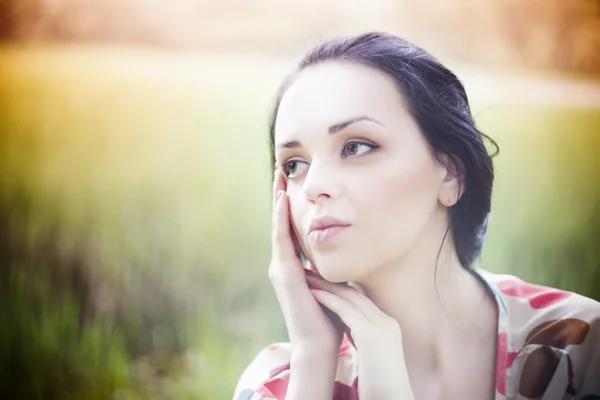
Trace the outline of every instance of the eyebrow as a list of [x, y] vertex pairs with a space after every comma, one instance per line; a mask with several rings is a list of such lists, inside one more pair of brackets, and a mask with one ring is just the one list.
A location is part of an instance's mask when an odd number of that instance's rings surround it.
[[384, 126], [382, 123], [370, 117], [366, 116], [358, 116], [360, 117], [355, 117], [333, 125], [329, 127], [329, 133], [332, 134], [336, 133], [344, 129], [350, 125], [361, 121], [368, 121], [376, 123], [382, 126]]
[[[362, 121], [369, 121], [384, 126], [384, 124], [373, 118], [366, 116], [358, 116], [343, 121], [330, 126], [328, 130], [329, 134], [334, 134], [341, 131], [346, 128], [352, 124]], [[286, 142], [276, 147], [278, 148], [297, 148], [302, 147], [299, 141], [292, 141]]]

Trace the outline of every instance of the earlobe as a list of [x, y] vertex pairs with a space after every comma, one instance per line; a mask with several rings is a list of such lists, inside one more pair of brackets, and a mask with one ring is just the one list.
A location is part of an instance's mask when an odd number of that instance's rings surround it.
[[463, 192], [462, 185], [459, 185], [458, 177], [448, 179], [443, 182], [439, 197], [440, 203], [446, 207], [451, 207], [455, 205], [459, 201], [462, 196]]
[[464, 192], [462, 175], [463, 171], [461, 160], [456, 160], [446, 154], [442, 154], [440, 159], [444, 175], [440, 192], [439, 199], [440, 203], [446, 207], [452, 207], [458, 202]]
[[446, 194], [442, 194], [439, 200], [442, 205], [446, 207], [451, 207], [455, 205], [457, 201], [455, 196], [453, 196]]

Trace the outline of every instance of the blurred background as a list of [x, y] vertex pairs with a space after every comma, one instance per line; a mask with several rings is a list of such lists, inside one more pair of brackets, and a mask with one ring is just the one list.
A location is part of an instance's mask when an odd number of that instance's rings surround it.
[[0, 0], [0, 393], [2, 399], [230, 399], [241, 371], [264, 345], [286, 339], [285, 327], [268, 280], [271, 168], [266, 124], [277, 85], [303, 53], [324, 38], [381, 29], [399, 34], [432, 52], [458, 74], [467, 87], [478, 126], [500, 144], [500, 155], [494, 159], [497, 173], [487, 245], [479, 264], [490, 271], [512, 273], [536, 283], [551, 285], [600, 299], [600, 0], [289, 0], [111, 0]]

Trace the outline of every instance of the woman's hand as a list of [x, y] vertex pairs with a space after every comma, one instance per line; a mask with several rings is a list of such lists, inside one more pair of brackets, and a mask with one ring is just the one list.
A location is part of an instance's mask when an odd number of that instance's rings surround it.
[[307, 274], [312, 273], [304, 268], [297, 252], [297, 240], [290, 224], [289, 200], [285, 192], [286, 182], [281, 172], [278, 168], [275, 172], [273, 187], [273, 197], [274, 205], [272, 223], [272, 255], [269, 270], [269, 277], [275, 290], [277, 298], [283, 313], [287, 328], [293, 353], [302, 357], [312, 354], [325, 355], [331, 358], [337, 364], [337, 355], [340, 347], [342, 335], [341, 324], [337, 316], [325, 309], [315, 300], [307, 283]]
[[313, 290], [313, 295], [320, 303], [339, 316], [344, 324], [348, 326], [353, 342], [357, 350], [358, 361], [358, 386], [359, 396], [361, 400], [413, 399], [413, 396], [404, 359], [401, 330], [397, 322], [378, 308], [369, 298], [354, 287], [344, 284], [331, 283], [321, 278], [309, 276], [307, 280], [311, 286], [320, 290]]

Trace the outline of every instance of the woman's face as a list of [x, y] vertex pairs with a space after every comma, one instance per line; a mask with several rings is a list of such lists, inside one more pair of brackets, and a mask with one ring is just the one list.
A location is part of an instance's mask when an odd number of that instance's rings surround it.
[[[306, 255], [324, 278], [334, 282], [360, 281], [378, 268], [399, 263], [426, 239], [432, 223], [437, 223], [445, 208], [440, 203], [446, 179], [446, 171], [437, 161], [416, 123], [403, 104], [403, 100], [392, 79], [379, 71], [362, 65], [330, 61], [303, 69], [282, 97], [275, 127], [276, 160], [287, 176], [287, 193], [290, 199], [292, 223]], [[327, 226], [333, 224], [339, 226], [310, 233], [315, 226]]]

